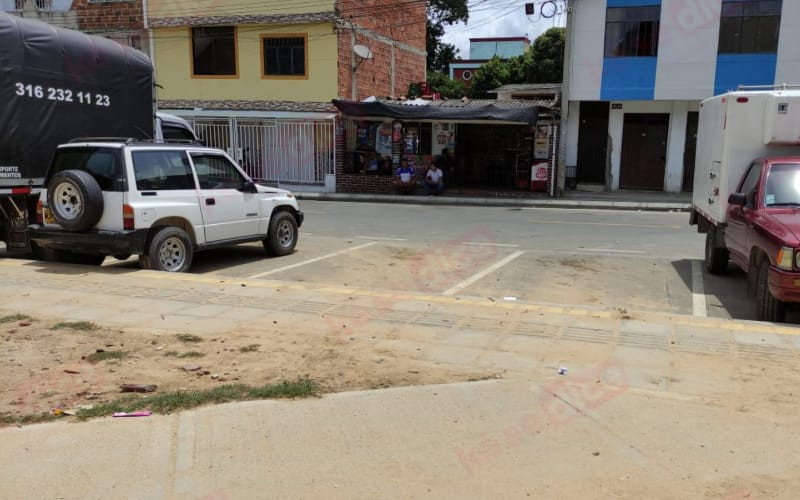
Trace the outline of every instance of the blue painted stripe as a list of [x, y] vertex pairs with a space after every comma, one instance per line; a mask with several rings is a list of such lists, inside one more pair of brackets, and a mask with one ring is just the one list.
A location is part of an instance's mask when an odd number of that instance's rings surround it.
[[653, 100], [655, 88], [657, 57], [620, 57], [618, 58], [604, 58], [601, 94], [601, 100]]
[[740, 85], [771, 85], [775, 84], [777, 61], [777, 54], [722, 54], [717, 57], [714, 95], [722, 94], [730, 90], [734, 90]]
[[631, 7], [646, 6], [661, 5], [662, 1], [660, 0], [607, 0], [607, 7]]

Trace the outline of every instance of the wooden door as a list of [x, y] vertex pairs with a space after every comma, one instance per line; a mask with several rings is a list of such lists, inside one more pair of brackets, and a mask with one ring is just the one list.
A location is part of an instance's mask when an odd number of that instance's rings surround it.
[[609, 119], [609, 102], [596, 102], [584, 101], [580, 103], [577, 168], [576, 176], [579, 183], [593, 183], [606, 184], [606, 169], [607, 143]]
[[696, 147], [698, 126], [699, 112], [689, 112], [687, 118], [687, 124], [684, 151], [684, 159], [683, 163], [684, 167], [683, 174], [682, 191], [692, 192], [693, 188], [693, 182], [695, 165]]
[[657, 114], [627, 113], [624, 118], [620, 173], [620, 188], [631, 189], [663, 190], [666, 164], [667, 145], [669, 122], [669, 114]]

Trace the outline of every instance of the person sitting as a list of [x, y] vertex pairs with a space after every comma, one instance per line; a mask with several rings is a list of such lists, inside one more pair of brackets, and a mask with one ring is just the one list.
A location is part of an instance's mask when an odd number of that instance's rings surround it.
[[416, 186], [415, 173], [414, 168], [408, 165], [408, 159], [402, 157], [400, 166], [397, 170], [396, 175], [395, 185], [402, 193], [407, 194], [412, 192]]
[[423, 183], [423, 187], [427, 195], [437, 195], [441, 194], [444, 188], [443, 178], [444, 174], [442, 170], [438, 166], [436, 162], [432, 162], [425, 175]]

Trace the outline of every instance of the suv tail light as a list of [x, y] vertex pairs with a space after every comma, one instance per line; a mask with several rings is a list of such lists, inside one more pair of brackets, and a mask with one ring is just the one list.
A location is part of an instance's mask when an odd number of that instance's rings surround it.
[[133, 230], [135, 226], [134, 212], [133, 207], [127, 204], [123, 204], [123, 230]]
[[41, 199], [37, 201], [36, 208], [36, 218], [37, 224], [43, 225], [44, 223], [43, 206]]

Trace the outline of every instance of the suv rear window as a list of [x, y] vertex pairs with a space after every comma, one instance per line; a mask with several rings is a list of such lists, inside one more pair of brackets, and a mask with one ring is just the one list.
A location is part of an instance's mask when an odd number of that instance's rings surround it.
[[121, 150], [114, 148], [91, 147], [83, 148], [68, 148], [57, 150], [48, 174], [48, 181], [55, 173], [67, 170], [82, 170], [92, 175], [103, 191], [126, 191], [121, 158]]
[[132, 153], [133, 165], [137, 191], [149, 190], [177, 190], [196, 189], [188, 158], [185, 152], [181, 151], [138, 151]]

